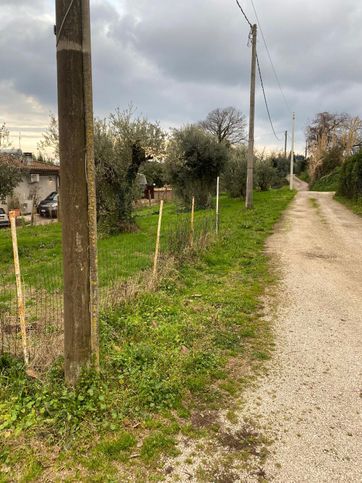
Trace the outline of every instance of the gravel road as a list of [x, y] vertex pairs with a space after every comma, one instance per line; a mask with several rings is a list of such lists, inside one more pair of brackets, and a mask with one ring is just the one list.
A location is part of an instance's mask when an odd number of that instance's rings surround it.
[[275, 234], [269, 239], [268, 248], [281, 270], [282, 286], [282, 299], [275, 325], [276, 339], [276, 354], [267, 375], [261, 382], [257, 390], [249, 393], [246, 412], [258, 416], [275, 441], [271, 448], [271, 453], [264, 467], [267, 479], [280, 482], [362, 482], [362, 261], [362, 218], [358, 217], [334, 200], [332, 194], [300, 191]]
[[[179, 444], [180, 456], [169, 464], [177, 467], [165, 481], [206, 481], [214, 483], [235, 483], [272, 481], [283, 483], [362, 482], [362, 230], [362, 219], [334, 200], [332, 193], [308, 192], [306, 183], [296, 179], [295, 187], [300, 191], [268, 242], [267, 249], [280, 273], [279, 305], [276, 314], [272, 316], [275, 299], [271, 300], [266, 316], [272, 318], [275, 335], [275, 352], [262, 377], [243, 394], [241, 407], [237, 414], [237, 422], [230, 425], [222, 411], [219, 415], [220, 431], [231, 431], [238, 439], [246, 425], [252, 424], [256, 431], [271, 442], [266, 460], [258, 456], [242, 465], [230, 459], [230, 452], [213, 441], [208, 441], [204, 449], [183, 437]], [[200, 469], [204, 475], [213, 475], [199, 478]]]

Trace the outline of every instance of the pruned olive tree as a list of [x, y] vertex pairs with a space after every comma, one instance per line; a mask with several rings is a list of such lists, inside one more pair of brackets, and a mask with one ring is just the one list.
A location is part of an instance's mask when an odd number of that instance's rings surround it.
[[[140, 188], [137, 182], [137, 176], [140, 168], [147, 160], [163, 156], [165, 149], [165, 134], [157, 122], [153, 123], [149, 121], [143, 116], [137, 115], [135, 108], [131, 105], [123, 111], [119, 109], [104, 119], [96, 119], [94, 123], [94, 142], [96, 173], [97, 205], [98, 220], [101, 231], [108, 233], [133, 230], [135, 227], [133, 215], [133, 204], [136, 198], [140, 196]], [[55, 117], [50, 114], [50, 124], [39, 145], [40, 153], [53, 152], [55, 157], [58, 150], [58, 125]]]
[[165, 134], [157, 122], [153, 124], [144, 117], [136, 115], [135, 110], [132, 106], [124, 111], [118, 109], [106, 119], [95, 121], [95, 155], [98, 213], [100, 226], [102, 230], [108, 233], [133, 230], [135, 226], [133, 216], [133, 204], [136, 198], [140, 197], [140, 187], [137, 181], [137, 176], [141, 167], [146, 161], [163, 155], [165, 148]]
[[205, 208], [209, 206], [213, 195], [215, 191], [216, 179], [220, 174], [229, 154], [227, 147], [223, 144], [218, 143], [216, 139], [211, 135], [206, 133], [198, 126], [190, 125], [174, 131], [168, 146], [166, 157], [166, 169], [169, 180], [174, 188], [176, 193], [185, 203], [189, 205], [193, 196], [195, 196], [196, 206], [200, 208]]

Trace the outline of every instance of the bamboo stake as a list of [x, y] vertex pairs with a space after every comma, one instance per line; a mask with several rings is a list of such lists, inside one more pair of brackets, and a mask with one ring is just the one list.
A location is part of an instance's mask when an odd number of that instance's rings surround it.
[[191, 219], [190, 238], [190, 244], [191, 248], [193, 247], [194, 239], [194, 223], [195, 205], [195, 198], [193, 195], [192, 200], [191, 215]]
[[220, 188], [220, 177], [217, 177], [217, 183], [216, 202], [216, 234], [218, 234], [219, 230], [219, 206]]
[[27, 338], [25, 316], [25, 309], [23, 292], [22, 288], [20, 266], [19, 260], [17, 239], [16, 224], [16, 218], [15, 214], [12, 210], [9, 214], [11, 227], [11, 232], [13, 249], [14, 263], [16, 282], [17, 293], [18, 315], [20, 324], [24, 359], [26, 365], [30, 364], [29, 363], [29, 359], [27, 342]]
[[160, 203], [159, 215], [157, 232], [156, 245], [154, 257], [153, 275], [154, 274], [155, 276], [157, 272], [158, 260], [159, 256], [160, 240], [162, 221], [163, 209], [164, 200], [161, 200]]

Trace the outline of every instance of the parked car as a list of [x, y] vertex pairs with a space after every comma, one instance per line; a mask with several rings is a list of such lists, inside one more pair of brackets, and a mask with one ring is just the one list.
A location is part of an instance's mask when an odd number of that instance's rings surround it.
[[48, 195], [45, 199], [40, 202], [37, 207], [37, 211], [40, 216], [51, 217], [57, 217], [58, 207], [58, 193], [56, 192], [52, 192], [52, 193]]
[[3, 208], [0, 208], [0, 227], [9, 227], [10, 225], [9, 219], [7, 214], [5, 212]]

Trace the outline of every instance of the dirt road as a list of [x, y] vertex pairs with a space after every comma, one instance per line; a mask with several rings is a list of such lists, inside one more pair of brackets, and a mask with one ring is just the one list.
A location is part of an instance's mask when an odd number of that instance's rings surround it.
[[261, 382], [257, 390], [250, 391], [245, 412], [257, 417], [275, 441], [264, 468], [266, 479], [281, 482], [362, 482], [362, 220], [334, 200], [332, 194], [300, 191], [276, 233], [269, 240], [268, 249], [281, 268], [282, 286], [282, 299], [276, 322], [276, 353], [268, 374]]
[[[230, 431], [233, 449], [251, 443], [253, 457], [241, 464], [236, 452], [232, 453], [213, 440], [208, 441], [203, 447], [184, 438], [179, 444], [180, 456], [169, 464], [177, 468], [165, 481], [206, 481], [214, 483], [236, 483], [274, 481], [284, 483], [362, 482], [362, 220], [333, 199], [333, 194], [308, 192], [306, 184], [297, 180], [295, 186], [300, 191], [269, 241], [267, 248], [280, 274], [279, 304], [273, 325], [275, 333], [275, 353], [267, 368], [266, 374], [243, 394], [236, 421], [231, 424], [222, 410], [218, 416], [221, 432]], [[276, 301], [272, 299], [266, 312], [271, 314]], [[266, 460], [263, 456], [268, 445], [267, 441], [271, 442]], [[245, 427], [251, 436], [247, 438]]]

